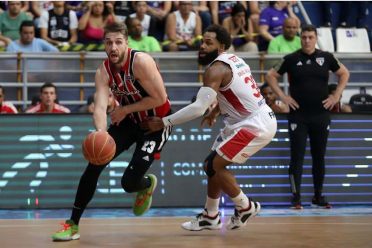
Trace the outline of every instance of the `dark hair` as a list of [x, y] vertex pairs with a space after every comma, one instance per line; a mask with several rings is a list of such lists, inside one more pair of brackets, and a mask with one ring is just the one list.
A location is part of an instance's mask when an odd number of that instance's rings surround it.
[[304, 32], [315, 32], [316, 37], [317, 35], [317, 31], [316, 26], [310, 24], [306, 24], [302, 26], [301, 29], [301, 34]]
[[224, 49], [227, 50], [230, 48], [231, 44], [231, 37], [228, 31], [223, 27], [219, 25], [213, 24], [206, 28], [207, 29], [203, 32], [205, 33], [208, 32], [212, 32], [216, 33], [216, 38], [218, 42], [225, 45]]
[[267, 82], [263, 82], [265, 83], [260, 87], [261, 92], [262, 91], [266, 88], [270, 87], [270, 86]]
[[33, 27], [35, 28], [34, 22], [30, 20], [26, 20], [22, 22], [20, 26], [19, 32], [22, 32], [23, 27]]
[[236, 3], [232, 8], [231, 12], [231, 16], [234, 16], [239, 13], [244, 12], [244, 13], [246, 17], [246, 10], [244, 6], [240, 3]]
[[4, 92], [2, 93], [5, 94], [5, 91], [2, 85], [0, 85], [0, 89]]
[[54, 84], [50, 82], [47, 82], [45, 83], [41, 86], [40, 91], [42, 93], [44, 89], [44, 88], [48, 88], [52, 87], [56, 90], [57, 90], [55, 85]]
[[128, 32], [127, 28], [125, 24], [121, 22], [115, 22], [108, 24], [104, 29], [104, 35], [105, 37], [107, 33], [114, 33], [118, 32], [122, 34], [127, 40], [128, 36]]
[[140, 20], [136, 17], [130, 17], [128, 16], [125, 21], [125, 24], [127, 28], [132, 26], [132, 22], [136, 19]]

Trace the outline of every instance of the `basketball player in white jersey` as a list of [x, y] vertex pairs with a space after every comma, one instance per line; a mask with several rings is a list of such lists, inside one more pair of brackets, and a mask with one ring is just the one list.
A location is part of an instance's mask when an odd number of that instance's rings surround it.
[[173, 114], [162, 118], [151, 118], [141, 126], [152, 131], [160, 130], [165, 127], [183, 123], [201, 116], [217, 100], [217, 105], [204, 117], [202, 122], [211, 125], [216, 121], [216, 117], [221, 114], [225, 123], [225, 127], [216, 139], [211, 152], [205, 160], [204, 169], [208, 177], [208, 194], [204, 210], [192, 220], [181, 225], [184, 229], [194, 231], [205, 229], [220, 229], [222, 226], [219, 208], [220, 197], [222, 192], [226, 193], [236, 205], [234, 214], [227, 223], [227, 229], [236, 229], [246, 225], [248, 219], [256, 215], [260, 210], [260, 204], [253, 201], [244, 194], [237, 183], [235, 177], [226, 167], [232, 164], [243, 164], [254, 154], [269, 143], [275, 135], [277, 127], [277, 122], [274, 114], [270, 107], [266, 105], [265, 101], [251, 74], [250, 67], [240, 58], [233, 54], [224, 53], [231, 45], [230, 34], [221, 26], [213, 25], [207, 28], [203, 36], [203, 41], [199, 51], [199, 62], [204, 65], [209, 65], [204, 73], [203, 84], [199, 91], [195, 102]]

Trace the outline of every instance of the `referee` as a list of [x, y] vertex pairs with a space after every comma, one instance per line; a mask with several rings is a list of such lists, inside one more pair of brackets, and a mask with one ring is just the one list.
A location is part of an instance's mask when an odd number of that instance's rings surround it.
[[[325, 155], [330, 123], [330, 110], [339, 100], [349, 78], [349, 73], [346, 67], [342, 64], [330, 53], [319, 50], [315, 48], [317, 41], [317, 34], [316, 27], [312, 25], [306, 25], [302, 28], [301, 35], [301, 49], [293, 53], [286, 55], [281, 62], [270, 69], [266, 76], [266, 80], [271, 87], [284, 103], [288, 104], [290, 108], [290, 112], [288, 116], [288, 129], [289, 131], [291, 156], [289, 168], [289, 175], [292, 194], [293, 192], [292, 204], [292, 208], [297, 209], [302, 209], [301, 198], [301, 181], [307, 137], [309, 137], [311, 149], [312, 161], [312, 169], [314, 189], [314, 196], [312, 200], [312, 207], [331, 208], [331, 205], [327, 202], [322, 193], [325, 171]], [[286, 95], [278, 85], [278, 78], [285, 73], [288, 73], [289, 85], [289, 90], [290, 94]], [[338, 78], [338, 84], [336, 90], [333, 94], [329, 94], [328, 87], [329, 71], [332, 71]]]

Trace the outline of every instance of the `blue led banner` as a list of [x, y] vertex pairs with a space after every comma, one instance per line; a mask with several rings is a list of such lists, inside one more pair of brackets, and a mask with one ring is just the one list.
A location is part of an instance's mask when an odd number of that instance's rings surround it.
[[[72, 206], [78, 182], [86, 164], [81, 152], [81, 143], [84, 138], [93, 128], [91, 115], [0, 115], [0, 208], [64, 208]], [[324, 191], [331, 202], [337, 204], [372, 204], [372, 115], [345, 115], [333, 115], [326, 157], [326, 175]], [[222, 124], [220, 123], [212, 129], [200, 127], [200, 120], [176, 126], [158, 161], [154, 162], [150, 171], [158, 176], [158, 187], [155, 192], [154, 205], [161, 207], [199, 207], [204, 204], [206, 191], [206, 177], [203, 171], [203, 160], [209, 154], [209, 150]], [[278, 132], [271, 143], [242, 166], [231, 165], [232, 171], [236, 174], [238, 182], [246, 193], [264, 204], [279, 205], [288, 205], [290, 199], [288, 174], [289, 154], [289, 143], [285, 116], [279, 116]], [[133, 194], [124, 193], [120, 185], [121, 177], [131, 157], [131, 151], [124, 153], [109, 165], [101, 175], [95, 196], [89, 207], [130, 207], [133, 203]], [[305, 157], [302, 189], [305, 204], [311, 199], [312, 193], [311, 158], [308, 145]], [[228, 206], [232, 203], [224, 196], [222, 204]]]

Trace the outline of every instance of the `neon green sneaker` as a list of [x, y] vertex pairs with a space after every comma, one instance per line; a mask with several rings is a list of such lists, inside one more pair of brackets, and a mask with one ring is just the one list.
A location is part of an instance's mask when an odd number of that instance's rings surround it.
[[61, 224], [63, 227], [63, 229], [53, 234], [52, 237], [53, 241], [65, 241], [76, 240], [80, 238], [79, 229], [78, 225], [75, 224], [73, 220], [66, 220], [66, 222]]
[[155, 175], [151, 174], [147, 175], [147, 177], [151, 180], [151, 184], [150, 187], [138, 192], [136, 198], [133, 209], [133, 213], [137, 216], [143, 215], [151, 206], [152, 200], [152, 195], [156, 187], [157, 183], [157, 179]]

